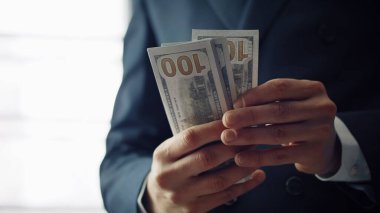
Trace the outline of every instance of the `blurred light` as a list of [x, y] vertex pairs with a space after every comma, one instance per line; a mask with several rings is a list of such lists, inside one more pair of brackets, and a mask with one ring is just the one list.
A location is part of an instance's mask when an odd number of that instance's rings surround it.
[[122, 52], [122, 39], [129, 20], [129, 4], [122, 0], [0, 0], [0, 167], [2, 174], [0, 178], [0, 213], [5, 207], [40, 208], [44, 209], [57, 208], [69, 208], [102, 209], [102, 203], [100, 193], [98, 172], [100, 163], [105, 151], [105, 139], [109, 126], [115, 96], [121, 80], [122, 68], [121, 60]]
[[0, 0], [0, 32], [10, 34], [24, 34], [52, 36], [78, 36], [83, 37], [92, 36], [115, 37], [123, 34], [126, 28], [126, 21], [129, 16], [126, 9], [127, 5], [123, 0], [71, 0]]

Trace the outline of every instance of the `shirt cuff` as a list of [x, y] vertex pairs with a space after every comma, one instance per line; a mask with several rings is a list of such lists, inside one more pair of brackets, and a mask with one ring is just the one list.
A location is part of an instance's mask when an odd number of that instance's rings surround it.
[[140, 213], [147, 213], [147, 212], [143, 204], [143, 198], [146, 191], [147, 182], [147, 178], [146, 176], [142, 185], [137, 199], [138, 209]]
[[342, 120], [335, 116], [334, 126], [341, 143], [341, 165], [338, 171], [333, 175], [329, 177], [323, 177], [316, 175], [317, 178], [323, 181], [331, 181], [352, 182], [356, 182], [367, 181], [371, 180], [371, 175], [366, 161], [363, 154], [357, 141]]

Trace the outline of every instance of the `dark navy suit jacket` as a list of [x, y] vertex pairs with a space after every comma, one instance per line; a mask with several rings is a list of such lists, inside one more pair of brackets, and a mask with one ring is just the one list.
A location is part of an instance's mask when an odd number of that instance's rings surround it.
[[[324, 83], [330, 97], [338, 106], [338, 115], [344, 122], [358, 141], [371, 171], [372, 179], [367, 185], [375, 192], [376, 201], [380, 201], [380, 82], [379, 76], [380, 68], [380, 10], [378, 0], [347, 1], [325, 0], [257, 0], [253, 1], [223, 0], [134, 0], [133, 9], [134, 13], [125, 38], [124, 55], [124, 73], [122, 83], [116, 99], [111, 129], [107, 139], [107, 152], [101, 167], [101, 188], [105, 206], [108, 211], [114, 213], [137, 213], [137, 197], [142, 183], [150, 168], [152, 152], [163, 141], [172, 136], [146, 52], [147, 47], [159, 46], [163, 42], [187, 41], [191, 39], [191, 29], [260, 29], [259, 68], [259, 84], [275, 78], [289, 78], [317, 80]], [[219, 207], [215, 212], [361, 212], [367, 209], [375, 210], [373, 206], [360, 191], [354, 190], [343, 183], [325, 182], [319, 180], [314, 176], [297, 172], [293, 165], [266, 168], [267, 180], [259, 187], [240, 197], [236, 203], [229, 207]]]

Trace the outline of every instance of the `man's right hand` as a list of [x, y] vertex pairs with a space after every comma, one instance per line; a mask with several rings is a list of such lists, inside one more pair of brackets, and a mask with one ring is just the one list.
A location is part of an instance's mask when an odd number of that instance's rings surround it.
[[[206, 212], [225, 203], [254, 188], [264, 181], [265, 177], [265, 173], [261, 170], [255, 170], [255, 168], [245, 168], [232, 165], [222, 169], [203, 173], [234, 157], [240, 151], [238, 147], [226, 146], [222, 143], [211, 143], [220, 140], [221, 134], [225, 128], [220, 120], [208, 123], [192, 127], [176, 135], [162, 143], [154, 152], [152, 167], [147, 180], [147, 190], [145, 199], [145, 205], [149, 212]], [[235, 184], [236, 182], [249, 175], [253, 178], [247, 182]]]

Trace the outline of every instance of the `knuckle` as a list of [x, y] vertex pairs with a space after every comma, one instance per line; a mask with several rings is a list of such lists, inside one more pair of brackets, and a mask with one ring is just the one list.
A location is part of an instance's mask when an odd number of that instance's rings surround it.
[[154, 150], [153, 155], [153, 159], [156, 160], [161, 160], [162, 159], [161, 150], [160, 152], [160, 147], [158, 147]]
[[166, 188], [167, 184], [166, 177], [162, 175], [157, 175], [155, 178], [155, 180], [157, 184], [160, 188]]
[[256, 121], [257, 119], [257, 115], [255, 110], [253, 109], [255, 108], [250, 108], [248, 111], [250, 112], [248, 114], [250, 121]]
[[182, 198], [181, 193], [175, 192], [171, 192], [168, 196], [168, 198], [170, 201], [171, 202], [174, 204], [180, 204], [182, 202]]
[[190, 128], [186, 130], [183, 133], [182, 137], [183, 141], [186, 146], [192, 147], [195, 142], [196, 144], [196, 133], [194, 129], [195, 128]]
[[333, 102], [329, 100], [322, 104], [322, 108], [324, 112], [325, 112], [330, 116], [328, 117], [332, 116], [331, 117], [335, 116], [336, 112], [337, 112], [337, 108], [334, 102]]
[[311, 85], [310, 83], [310, 88], [317, 93], [325, 93], [326, 91], [325, 87], [323, 83], [319, 81], [312, 81]]
[[153, 153], [153, 159], [159, 161], [160, 161], [164, 160], [165, 156], [164, 152], [165, 153], [167, 154], [168, 153], [168, 149], [162, 146], [160, 146], [156, 148]]
[[279, 127], [274, 127], [273, 129], [273, 133], [275, 141], [278, 143], [282, 143], [287, 136], [287, 134], [285, 130], [283, 128]]
[[167, 172], [162, 172], [158, 174], [154, 177], [156, 183], [160, 188], [164, 189], [168, 189], [169, 187], [170, 182], [169, 173]]
[[195, 157], [197, 162], [201, 163], [200, 164], [203, 168], [207, 168], [211, 166], [212, 166], [213, 163], [215, 158], [215, 154], [214, 153], [210, 151], [206, 151], [202, 150], [197, 153]]
[[213, 177], [210, 181], [210, 186], [211, 186], [213, 190], [218, 191], [220, 191], [227, 187], [227, 182], [225, 178], [221, 176], [217, 176]]
[[276, 103], [277, 107], [276, 114], [278, 118], [286, 118], [286, 117], [290, 112], [290, 108], [288, 104], [282, 102], [278, 102]]
[[271, 81], [271, 84], [273, 89], [277, 95], [281, 97], [282, 95], [283, 94], [289, 89], [290, 85], [288, 81], [284, 79], [275, 79]]

